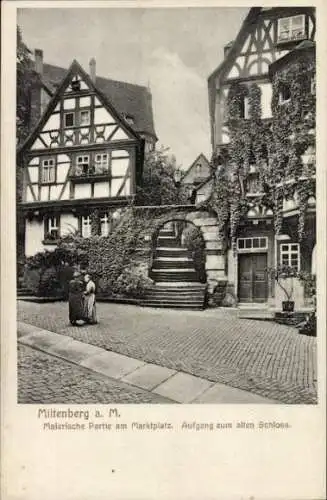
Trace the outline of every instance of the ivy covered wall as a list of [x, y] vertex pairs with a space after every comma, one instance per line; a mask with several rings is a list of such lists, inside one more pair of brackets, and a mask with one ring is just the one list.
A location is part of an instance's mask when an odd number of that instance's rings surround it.
[[[226, 242], [230, 238], [232, 249], [236, 251], [236, 238], [239, 226], [251, 206], [264, 206], [272, 210], [275, 233], [279, 235], [282, 229], [284, 200], [291, 200], [295, 197], [299, 212], [297, 228], [297, 235], [300, 242], [303, 238], [309, 199], [315, 196], [315, 88], [315, 65], [314, 46], [300, 50], [294, 50], [291, 56], [277, 66], [271, 74], [272, 86], [272, 119], [262, 118], [262, 99], [260, 87], [256, 82], [236, 82], [231, 85], [227, 97], [226, 124], [229, 130], [230, 142], [217, 148], [212, 157], [212, 165], [215, 175], [211, 194], [206, 205], [216, 213], [220, 235]], [[251, 197], [247, 196], [253, 179], [259, 188]], [[307, 151], [311, 153], [310, 159], [303, 156]]]

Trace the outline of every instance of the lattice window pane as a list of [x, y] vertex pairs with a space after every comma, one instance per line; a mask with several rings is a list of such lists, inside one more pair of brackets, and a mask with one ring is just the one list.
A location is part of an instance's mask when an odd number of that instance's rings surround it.
[[65, 113], [64, 117], [64, 121], [65, 127], [69, 127], [74, 126], [74, 113]]
[[90, 216], [82, 216], [82, 221], [81, 219], [82, 225], [81, 223], [82, 231], [82, 236], [86, 238], [91, 236], [91, 221]]

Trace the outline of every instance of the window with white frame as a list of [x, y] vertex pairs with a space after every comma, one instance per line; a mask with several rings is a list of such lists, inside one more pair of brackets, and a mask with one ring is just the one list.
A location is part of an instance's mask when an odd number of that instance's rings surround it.
[[249, 117], [249, 100], [248, 96], [244, 96], [240, 98], [239, 104], [239, 108], [240, 118], [243, 119], [248, 119]]
[[104, 213], [101, 217], [100, 220], [101, 236], [108, 236], [110, 232], [110, 219], [108, 213]]
[[78, 155], [76, 158], [76, 171], [77, 175], [84, 175], [88, 173], [89, 171], [90, 159], [89, 155]]
[[201, 173], [202, 167], [200, 163], [199, 163], [197, 164], [196, 165], [196, 175], [200, 175]]
[[64, 114], [64, 127], [66, 128], [71, 127], [75, 125], [75, 119], [74, 112], [68, 112]]
[[42, 160], [42, 167], [41, 182], [44, 183], [54, 183], [56, 175], [55, 174], [55, 161], [53, 158], [50, 158]]
[[109, 155], [106, 153], [96, 153], [94, 159], [95, 173], [100, 173], [107, 172], [109, 169]]
[[90, 216], [82, 216], [81, 219], [81, 231], [82, 237], [87, 238], [91, 236], [91, 220]]
[[44, 239], [47, 240], [56, 240], [59, 238], [60, 234], [60, 217], [58, 216], [50, 216], [45, 219], [44, 224], [44, 234], [45, 232]]
[[305, 15], [298, 15], [296, 16], [280, 18], [278, 21], [278, 28], [277, 41], [280, 42], [296, 40], [305, 38]]
[[89, 125], [90, 123], [90, 111], [88, 110], [81, 110], [80, 113], [80, 125], [82, 126]]
[[238, 238], [237, 241], [237, 247], [239, 251], [255, 251], [259, 250], [259, 251], [268, 249], [268, 238], [266, 237], [247, 237], [245, 238]]
[[297, 243], [289, 243], [285, 244], [283, 243], [280, 247], [280, 261], [282, 266], [291, 267], [297, 270], [298, 272], [300, 269], [300, 251], [299, 244]]

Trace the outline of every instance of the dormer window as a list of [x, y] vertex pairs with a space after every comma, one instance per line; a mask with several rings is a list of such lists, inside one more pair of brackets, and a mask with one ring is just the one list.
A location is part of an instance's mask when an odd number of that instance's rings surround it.
[[201, 169], [201, 165], [199, 162], [196, 166], [196, 174], [198, 177], [201, 173], [202, 167]]
[[64, 124], [65, 128], [71, 127], [75, 125], [74, 113], [73, 112], [69, 112], [64, 114]]
[[280, 87], [279, 96], [279, 103], [282, 104], [289, 102], [291, 98], [291, 94], [290, 87], [287, 83], [283, 83]]
[[277, 42], [279, 43], [304, 39], [306, 37], [305, 28], [305, 15], [299, 15], [295, 16], [282, 18], [278, 20], [278, 27]]

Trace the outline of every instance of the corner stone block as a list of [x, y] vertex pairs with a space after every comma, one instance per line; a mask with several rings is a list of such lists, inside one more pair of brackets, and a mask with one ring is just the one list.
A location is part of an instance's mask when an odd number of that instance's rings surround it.
[[193, 223], [197, 226], [205, 228], [213, 226], [217, 228], [217, 220], [213, 218], [196, 218], [198, 219], [194, 219]]
[[215, 241], [210, 241], [206, 242], [206, 250], [222, 250], [223, 246], [221, 241], [220, 241], [217, 236], [217, 240]]
[[217, 241], [218, 239], [217, 231], [216, 227], [214, 232], [209, 232], [208, 233], [207, 228], [203, 231], [203, 238], [205, 242], [210, 242]]
[[208, 255], [206, 258], [206, 262], [205, 266], [206, 270], [224, 270], [225, 268], [225, 260], [224, 256], [220, 255]]

